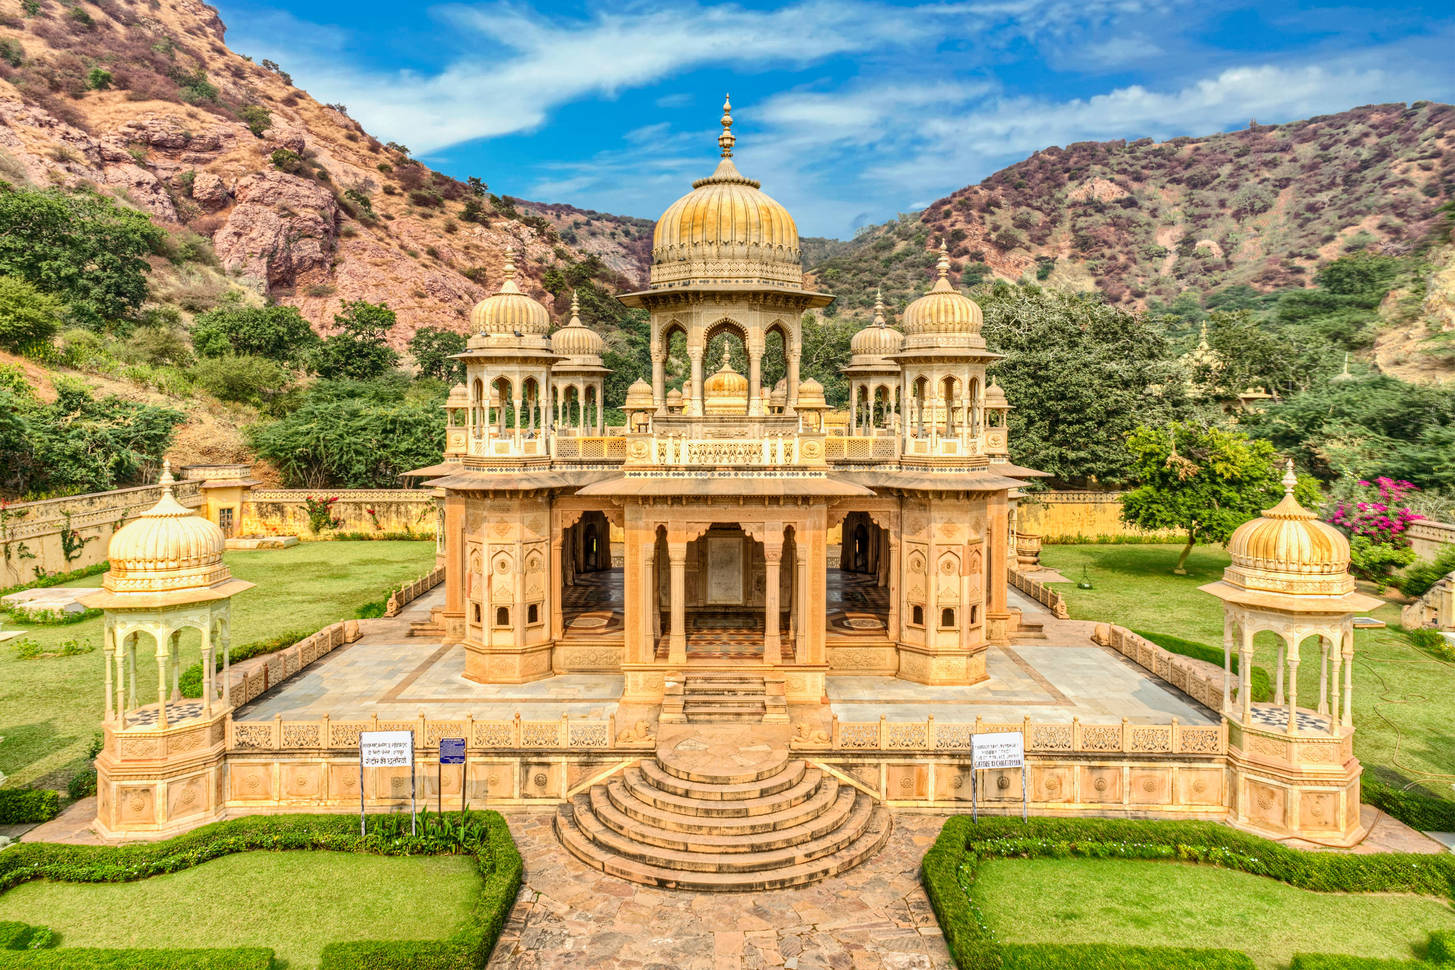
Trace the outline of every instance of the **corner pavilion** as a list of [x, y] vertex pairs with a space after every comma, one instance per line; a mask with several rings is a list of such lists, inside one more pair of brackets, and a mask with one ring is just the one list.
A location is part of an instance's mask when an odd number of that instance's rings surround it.
[[[576, 318], [551, 336], [546, 308], [519, 291], [512, 262], [500, 290], [472, 311], [464, 381], [449, 397], [446, 462], [418, 472], [443, 494], [446, 602], [436, 619], [446, 638], [464, 643], [467, 677], [482, 683], [518, 683], [570, 672], [619, 671], [625, 675], [625, 701], [662, 701], [669, 681], [697, 668], [752, 673], [780, 686], [788, 702], [822, 703], [829, 671], [885, 674], [925, 684], [966, 685], [986, 680], [986, 646], [1007, 641], [1018, 619], [1007, 603], [1006, 578], [1016, 488], [1038, 473], [1008, 462], [1005, 395], [986, 385], [985, 368], [1000, 356], [986, 350], [978, 305], [952, 288], [943, 249], [934, 286], [903, 312], [903, 333], [887, 326], [881, 302], [872, 325], [854, 336], [848, 375], [854, 403], [849, 434], [827, 434], [823, 387], [800, 374], [802, 314], [833, 299], [806, 288], [795, 220], [734, 165], [730, 109], [725, 103], [718, 168], [670, 206], [655, 225], [649, 286], [620, 300], [650, 312], [652, 373], [629, 388], [624, 433], [606, 434], [601, 419], [601, 340]], [[668, 349], [674, 338], [684, 341], [691, 372], [679, 388], [667, 384]], [[707, 359], [709, 343], [739, 347], [747, 372]], [[763, 385], [763, 361], [771, 346], [782, 350], [777, 387]], [[828, 560], [831, 529], [842, 535], [841, 553]]]
[[[439, 496], [439, 566], [404, 598], [430, 591], [395, 618], [339, 622], [279, 652], [229, 665], [230, 596], [248, 588], [225, 569], [223, 530], [178, 504], [165, 474], [160, 502], [112, 536], [104, 588], [87, 601], [105, 609], [104, 745], [98, 764], [98, 832], [108, 837], [157, 837], [236, 813], [407, 808], [417, 780], [425, 798], [553, 812], [556, 835], [578, 861], [630, 880], [676, 889], [752, 891], [804, 884], [842, 872], [875, 854], [890, 834], [891, 811], [1021, 810], [1039, 813], [1218, 819], [1270, 835], [1348, 845], [1363, 837], [1352, 721], [1353, 614], [1376, 603], [1353, 589], [1347, 540], [1294, 501], [1291, 468], [1284, 499], [1232, 536], [1224, 579], [1203, 588], [1225, 605], [1224, 667], [1173, 655], [1123, 627], [1057, 620], [1058, 597], [1012, 559], [1018, 489], [1038, 473], [1008, 461], [1006, 394], [987, 379], [980, 307], [952, 287], [943, 249], [934, 283], [891, 328], [882, 303], [851, 345], [847, 423], [830, 420], [822, 386], [800, 376], [802, 314], [832, 299], [805, 287], [794, 220], [733, 165], [731, 117], [724, 105], [720, 164], [657, 221], [648, 288], [620, 298], [650, 313], [652, 372], [629, 387], [623, 429], [605, 427], [603, 341], [573, 312], [554, 334], [546, 308], [521, 291], [511, 262], [499, 291], [473, 308], [462, 383], [447, 398], [445, 461], [417, 472]], [[413, 731], [415, 767], [360, 768], [360, 735], [367, 730]], [[1023, 767], [971, 770], [971, 739], [983, 732], [1018, 732], [1027, 756]], [[186, 631], [197, 633], [206, 676], [198, 701], [178, 691]], [[1277, 640], [1273, 699], [1254, 701], [1251, 679], [1259, 638]], [[432, 771], [443, 738], [465, 739], [465, 765]], [[691, 363], [679, 386], [669, 386], [667, 359], [675, 340]], [[1300, 665], [1319, 664], [1317, 696], [1298, 692]]]

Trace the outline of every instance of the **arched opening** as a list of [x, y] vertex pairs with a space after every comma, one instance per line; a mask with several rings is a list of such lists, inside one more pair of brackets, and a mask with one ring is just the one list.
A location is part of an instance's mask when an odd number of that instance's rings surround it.
[[927, 437], [927, 398], [929, 391], [929, 382], [928, 378], [921, 376], [912, 383], [912, 421], [913, 437]]
[[523, 430], [527, 437], [535, 437], [538, 425], [538, 421], [541, 417], [541, 394], [539, 382], [532, 376], [522, 383]]
[[583, 512], [576, 522], [562, 530], [560, 571], [563, 630], [564, 635], [596, 636], [620, 632], [623, 626], [624, 604], [623, 552], [620, 541], [613, 543], [611, 523], [602, 511], [592, 510]]
[[832, 632], [853, 635], [884, 636], [888, 628], [892, 579], [890, 538], [888, 531], [875, 522], [870, 514], [864, 511], [848, 512], [839, 527], [839, 544], [837, 550], [833, 549], [834, 532], [830, 532], [829, 566], [826, 577], [827, 625]]
[[493, 414], [486, 423], [494, 428], [494, 434], [499, 437], [504, 437], [513, 426], [513, 383], [507, 378], [502, 376], [494, 380], [491, 385], [491, 399], [489, 403], [493, 408]]
[[761, 365], [761, 385], [770, 390], [788, 377], [788, 362], [790, 339], [786, 325], [781, 321], [775, 321], [766, 331], [764, 337], [764, 347]]
[[[741, 659], [760, 661], [765, 657], [765, 638], [771, 631], [765, 611], [774, 598], [768, 595], [769, 576], [777, 572], [778, 642], [782, 659], [790, 661], [794, 653], [793, 583], [795, 570], [789, 567], [797, 553], [791, 542], [779, 536], [782, 552], [779, 561], [770, 569], [763, 544], [734, 523], [715, 523], [705, 532], [686, 544], [683, 610], [687, 659], [706, 661]], [[657, 582], [657, 659], [664, 660], [670, 656], [672, 600], [670, 555], [665, 537], [659, 534], [654, 565]]]

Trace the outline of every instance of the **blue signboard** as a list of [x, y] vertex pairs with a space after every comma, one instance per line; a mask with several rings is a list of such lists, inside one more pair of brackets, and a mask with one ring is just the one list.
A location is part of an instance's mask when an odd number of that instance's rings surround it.
[[465, 760], [465, 738], [441, 738], [439, 744], [439, 764], [463, 764]]

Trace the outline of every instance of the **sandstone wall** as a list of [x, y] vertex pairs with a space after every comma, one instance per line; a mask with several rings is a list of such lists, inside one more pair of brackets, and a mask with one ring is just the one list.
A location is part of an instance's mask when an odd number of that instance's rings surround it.
[[246, 493], [235, 535], [296, 535], [305, 539], [316, 537], [310, 526], [305, 501], [308, 497], [323, 498], [337, 497], [331, 513], [340, 522], [335, 528], [323, 530], [321, 539], [335, 532], [390, 533], [411, 533], [421, 538], [435, 538], [437, 533], [437, 502], [432, 492], [426, 489], [320, 490], [253, 489]]
[[1033, 500], [1022, 501], [1018, 513], [1018, 531], [1040, 534], [1045, 541], [1068, 542], [1080, 540], [1091, 541], [1112, 537], [1131, 536], [1177, 540], [1181, 536], [1154, 533], [1127, 525], [1121, 521], [1121, 492], [1054, 491], [1037, 494]]

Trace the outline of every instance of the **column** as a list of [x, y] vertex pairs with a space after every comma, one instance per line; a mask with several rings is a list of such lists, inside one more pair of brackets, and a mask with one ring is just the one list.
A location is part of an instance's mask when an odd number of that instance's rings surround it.
[[134, 710], [138, 707], [136, 663], [136, 651], [139, 640], [139, 633], [134, 632], [128, 635], [125, 646], [127, 654], [128, 682], [127, 701], [126, 708]]
[[204, 717], [208, 718], [212, 717], [212, 710], [214, 695], [214, 684], [215, 666], [211, 638], [212, 623], [208, 623], [202, 632], [202, 640], [201, 644], [203, 679], [203, 694], [204, 700], [203, 709]]
[[765, 609], [764, 662], [775, 666], [781, 663], [780, 618], [780, 573], [783, 539], [783, 529], [781, 523], [767, 523], [764, 540], [765, 576]]
[[890, 535], [889, 597], [889, 609], [886, 626], [889, 637], [897, 643], [902, 639], [902, 632], [900, 628], [900, 616], [899, 605], [901, 583], [900, 572], [900, 544], [896, 536]]
[[1278, 706], [1284, 705], [1284, 675], [1287, 658], [1287, 650], [1286, 641], [1281, 635], [1277, 652], [1277, 667], [1275, 677], [1276, 681], [1274, 703]]
[[1299, 644], [1290, 638], [1288, 650], [1288, 716], [1287, 733], [1294, 735], [1297, 731], [1297, 673], [1299, 665]]
[[114, 661], [116, 670], [115, 697], [117, 721], [121, 730], [126, 729], [126, 710], [125, 697], [126, 685], [125, 648], [129, 637], [124, 635], [118, 638], [114, 637], [115, 645]]
[[1252, 634], [1246, 629], [1241, 629], [1240, 634], [1239, 654], [1240, 662], [1240, 698], [1242, 710], [1242, 721], [1245, 726], [1251, 724], [1251, 672], [1253, 664], [1253, 657]]
[[560, 640], [564, 634], [563, 599], [563, 573], [562, 564], [563, 554], [562, 529], [558, 523], [553, 523], [550, 547], [549, 580], [552, 593], [551, 612], [551, 635], [553, 640]]
[[654, 407], [657, 413], [664, 413], [665, 405], [665, 354], [654, 352], [652, 356], [652, 383]]
[[596, 405], [596, 424], [595, 435], [600, 436], [605, 434], [604, 415], [604, 387], [602, 382], [598, 381], [595, 387]]
[[170, 658], [170, 634], [161, 634], [156, 636], [157, 645], [156, 654], [158, 669], [158, 729], [164, 730], [168, 727], [167, 710], [167, 670]]
[[114, 630], [111, 624], [107, 621], [103, 633], [104, 683], [104, 723], [110, 723], [113, 718], [113, 678], [112, 665], [115, 652], [115, 641]]
[[851, 382], [850, 387], [850, 400], [849, 417], [850, 435], [859, 435], [859, 422], [857, 410], [859, 391], [859, 385], [855, 382]]
[[749, 346], [748, 401], [748, 416], [760, 416], [763, 412], [760, 390], [761, 380], [761, 365], [763, 350], [761, 346], [755, 347]]
[[1351, 625], [1347, 625], [1342, 635], [1343, 643], [1342, 651], [1344, 672], [1344, 681], [1342, 701], [1343, 711], [1342, 723], [1345, 728], [1352, 728], [1352, 659], [1354, 651], [1353, 629]]
[[1230, 688], [1233, 624], [1231, 617], [1225, 614], [1224, 633], [1224, 648], [1225, 658], [1223, 682], [1223, 690], [1222, 711], [1226, 713], [1230, 710], [1231, 702]]
[[1321, 635], [1320, 640], [1321, 653], [1320, 664], [1320, 678], [1319, 699], [1316, 711], [1320, 714], [1325, 715], [1329, 713], [1328, 702], [1328, 682], [1330, 650], [1331, 643], [1328, 637]]
[[692, 392], [692, 397], [686, 408], [688, 414], [694, 416], [703, 416], [705, 409], [704, 403], [703, 370], [703, 362], [702, 357], [705, 348], [699, 347], [695, 351], [689, 345], [689, 352], [691, 368]]
[[808, 625], [816, 620], [809, 615], [811, 597], [810, 588], [810, 574], [808, 558], [810, 541], [806, 538], [807, 530], [804, 524], [795, 525], [795, 541], [798, 609], [798, 620], [795, 632], [795, 660], [799, 663], [811, 662], [808, 653]]
[[1331, 666], [1330, 678], [1331, 692], [1331, 702], [1327, 713], [1329, 718], [1329, 733], [1331, 737], [1338, 737], [1340, 721], [1339, 715], [1341, 655], [1338, 644], [1332, 644], [1329, 651]]
[[786, 408], [789, 413], [793, 413], [797, 408], [800, 378], [800, 362], [801, 348], [795, 343], [794, 347], [789, 348], [787, 365]]
[[673, 542], [669, 540], [668, 547], [670, 570], [670, 616], [669, 663], [676, 665], [686, 665], [685, 600], [685, 575], [686, 541]]
[[224, 709], [230, 707], [230, 632], [228, 624], [224, 623], [220, 628], [223, 652], [223, 684], [222, 688]]

